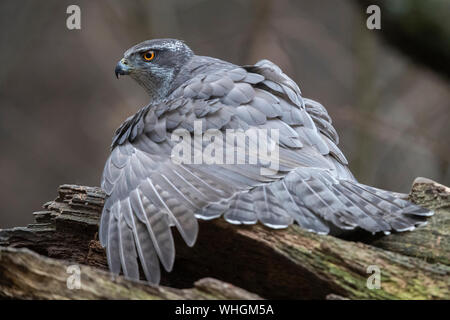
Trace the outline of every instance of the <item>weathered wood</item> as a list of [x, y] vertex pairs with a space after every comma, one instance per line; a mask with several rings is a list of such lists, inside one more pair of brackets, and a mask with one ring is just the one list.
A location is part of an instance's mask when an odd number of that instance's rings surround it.
[[80, 279], [79, 285], [69, 278], [74, 276], [74, 272], [69, 268], [71, 264], [67, 261], [48, 258], [37, 254], [27, 249], [19, 249], [0, 247], [0, 297], [20, 299], [146, 299], [151, 300], [170, 299], [174, 300], [189, 299], [201, 300], [206, 299], [261, 299], [260, 297], [229, 284], [210, 278], [201, 279], [194, 284], [194, 288], [188, 289], [178, 289], [161, 286], [150, 286], [143, 282], [132, 281], [125, 279], [121, 276], [115, 276], [100, 269], [82, 265], [78, 266]]
[[450, 188], [444, 186], [436, 183], [428, 179], [420, 178], [415, 180], [409, 199], [415, 203], [435, 211], [435, 215], [427, 220], [427, 225], [412, 232], [392, 234], [388, 236], [377, 239], [368, 243], [383, 249], [400, 253], [413, 257], [419, 258], [431, 263], [441, 263], [446, 265], [450, 265]]
[[[272, 230], [260, 225], [240, 227], [228, 224], [221, 219], [200, 223], [200, 232], [196, 245], [189, 249], [175, 232], [177, 253], [174, 271], [162, 274], [162, 285], [178, 288], [191, 288], [198, 279], [209, 277], [217, 278], [256, 293], [265, 298], [323, 299], [336, 296], [354, 299], [450, 299], [449, 288], [448, 241], [449, 189], [431, 181], [422, 179], [415, 182], [410, 196], [412, 200], [426, 207], [436, 209], [436, 213], [427, 226], [413, 232], [395, 234], [375, 240], [369, 235], [364, 239], [365, 243], [342, 240], [334, 237], [313, 234], [294, 226], [284, 230]], [[103, 193], [97, 188], [64, 185], [59, 188], [59, 198], [44, 205], [45, 210], [35, 214], [36, 223], [27, 227], [0, 231], [0, 246], [25, 247], [48, 257], [69, 261], [63, 263], [78, 263], [107, 270], [105, 255], [96, 238], [99, 217], [103, 203]], [[374, 265], [381, 270], [381, 289], [371, 289], [366, 286], [368, 277], [367, 268]], [[21, 285], [10, 281], [5, 283], [0, 280], [0, 295], [6, 291], [14, 292], [13, 287]], [[109, 286], [105, 283], [96, 283], [96, 286]], [[12, 269], [20, 267], [13, 264]]]

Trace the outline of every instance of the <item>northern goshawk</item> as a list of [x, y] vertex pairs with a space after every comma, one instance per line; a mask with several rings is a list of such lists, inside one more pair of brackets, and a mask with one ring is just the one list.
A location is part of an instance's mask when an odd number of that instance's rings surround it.
[[[338, 234], [344, 231], [359, 228], [372, 233], [410, 230], [424, 222], [425, 217], [434, 213], [400, 198], [397, 194], [358, 183], [349, 170], [347, 160], [338, 147], [338, 135], [326, 110], [320, 103], [302, 97], [298, 85], [269, 60], [262, 60], [253, 65], [239, 66], [218, 59], [196, 55], [184, 42], [172, 39], [158, 39], [143, 42], [127, 50], [115, 69], [116, 76], [129, 75], [146, 89], [151, 102], [125, 121], [117, 130], [113, 139], [112, 150], [104, 169], [101, 185], [107, 195], [102, 214], [99, 236], [102, 245], [106, 248], [108, 262], [111, 272], [135, 279], [139, 278], [139, 260], [146, 278], [150, 283], [160, 283], [160, 262], [168, 272], [174, 264], [175, 250], [171, 227], [175, 226], [187, 244], [193, 247], [198, 233], [198, 219], [211, 219], [223, 216], [228, 222], [236, 224], [254, 224], [258, 222], [273, 228], [284, 228], [295, 222], [305, 229], [322, 234]], [[267, 134], [267, 144], [277, 156], [278, 168], [272, 168], [264, 156], [256, 161], [247, 161], [262, 143], [251, 144], [256, 135], [245, 136], [245, 144], [239, 149], [236, 140], [222, 142], [216, 133], [249, 132], [253, 129]], [[175, 161], [173, 151], [176, 146], [191, 139], [186, 145], [203, 151], [213, 144], [212, 152], [199, 161], [188, 155], [188, 161]], [[234, 149], [231, 157], [244, 155], [245, 162], [211, 161], [221, 158], [227, 150]], [[216, 135], [214, 139], [195, 140], [197, 134], [207, 135], [212, 132]], [[184, 132], [184, 136], [178, 135], [178, 140], [172, 138], [176, 132]]]

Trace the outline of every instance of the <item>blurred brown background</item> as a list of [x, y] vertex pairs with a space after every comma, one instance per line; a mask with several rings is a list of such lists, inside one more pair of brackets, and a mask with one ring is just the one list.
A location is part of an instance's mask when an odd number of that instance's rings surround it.
[[[341, 137], [340, 146], [349, 159], [351, 169], [362, 183], [406, 193], [415, 177], [425, 176], [450, 186], [450, 143], [449, 24], [443, 13], [449, 11], [448, 1], [392, 1], [381, 8], [381, 30], [367, 30], [366, 1], [349, 0], [345, 1], [241, 0], [217, 1], [194, 0], [134, 1], [26, 1], [2, 0], [0, 4], [0, 177], [0, 228], [23, 225], [32, 221], [31, 212], [39, 210], [42, 203], [55, 198], [57, 186], [64, 183], [98, 185], [113, 133], [123, 120], [148, 102], [146, 95], [130, 78], [116, 79], [113, 72], [116, 63], [127, 48], [145, 39], [167, 37], [184, 39], [197, 54], [214, 56], [239, 64], [251, 64], [262, 58], [268, 58], [281, 66], [287, 74], [297, 81], [305, 96], [320, 101], [328, 110]], [[81, 7], [81, 30], [70, 31], [66, 27], [66, 7], [74, 3]]]

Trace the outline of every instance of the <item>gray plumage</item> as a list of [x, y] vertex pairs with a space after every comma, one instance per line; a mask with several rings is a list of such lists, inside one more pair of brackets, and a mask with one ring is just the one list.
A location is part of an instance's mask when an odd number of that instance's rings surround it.
[[[157, 284], [160, 278], [159, 261], [168, 272], [173, 268], [175, 249], [171, 231], [174, 226], [189, 246], [194, 246], [198, 231], [197, 219], [211, 219], [221, 217], [232, 224], [253, 224], [259, 222], [271, 228], [284, 228], [295, 222], [307, 230], [323, 234], [337, 234], [357, 227], [372, 233], [410, 230], [424, 222], [424, 216], [430, 216], [431, 212], [400, 198], [396, 194], [358, 183], [349, 170], [347, 160], [338, 147], [339, 140], [326, 109], [319, 103], [303, 97], [296, 83], [283, 73], [278, 66], [267, 60], [241, 67], [213, 58], [197, 56], [181, 41], [168, 39], [146, 41], [128, 50], [116, 68], [116, 75], [128, 74], [144, 87], [151, 99], [150, 103], [124, 122], [118, 129], [113, 139], [111, 154], [105, 165], [101, 185], [107, 196], [101, 219], [100, 243], [107, 248], [108, 263], [112, 272], [117, 274], [122, 270], [125, 276], [135, 279], [139, 277], [138, 260], [148, 281]], [[212, 128], [224, 133], [228, 129], [279, 129], [279, 170], [275, 170], [272, 175], [262, 175], [260, 169], [265, 166], [262, 161], [252, 164], [177, 164], [170, 158], [175, 142], [170, 139], [173, 132], [182, 128], [194, 135], [194, 121], [201, 121], [203, 134]], [[147, 62], [143, 56], [148, 51], [154, 52], [154, 58]]]

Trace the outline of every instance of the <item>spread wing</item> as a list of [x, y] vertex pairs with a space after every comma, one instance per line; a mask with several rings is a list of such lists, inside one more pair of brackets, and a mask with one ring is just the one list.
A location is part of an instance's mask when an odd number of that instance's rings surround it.
[[[175, 253], [171, 227], [175, 226], [189, 246], [194, 245], [198, 232], [197, 218], [210, 219], [222, 216], [231, 223], [253, 224], [259, 221], [273, 228], [284, 228], [295, 221], [304, 228], [317, 232], [328, 233], [331, 226], [344, 230], [360, 227], [373, 232], [409, 228], [417, 222], [407, 215], [398, 216], [398, 212], [425, 215], [427, 211], [396, 198], [387, 192], [357, 184], [347, 167], [347, 161], [337, 146], [338, 137], [325, 108], [316, 102], [302, 98], [299, 87], [271, 62], [264, 60], [253, 66], [241, 67], [229, 67], [197, 75], [176, 89], [167, 100], [146, 107], [130, 118], [117, 130], [111, 154], [105, 165], [101, 186], [108, 194], [101, 218], [100, 241], [107, 250], [108, 263], [112, 272], [118, 273], [122, 270], [125, 276], [135, 279], [139, 277], [138, 260], [148, 281], [158, 284], [160, 277], [160, 262], [168, 272], [172, 269]], [[202, 163], [196, 163], [194, 157], [190, 163], [180, 164], [173, 160], [173, 150], [179, 145], [172, 135], [183, 130], [192, 138], [198, 128], [204, 135], [212, 129], [225, 134], [228, 129], [248, 130], [254, 128], [278, 131], [279, 139], [271, 139], [279, 151], [279, 168], [272, 169], [264, 159], [251, 164], [230, 164], [212, 163], [203, 157]], [[195, 150], [206, 146], [196, 144], [193, 138], [189, 144]], [[236, 148], [233, 156], [243, 152], [249, 157], [249, 151]], [[391, 216], [382, 214], [387, 210], [392, 212]], [[196, 120], [202, 125], [196, 127]]]

